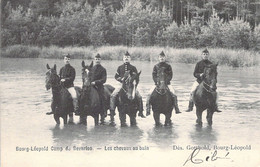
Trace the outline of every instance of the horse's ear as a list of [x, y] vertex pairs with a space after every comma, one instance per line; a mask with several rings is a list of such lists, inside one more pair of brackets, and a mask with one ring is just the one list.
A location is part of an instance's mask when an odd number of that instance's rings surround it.
[[54, 69], [56, 72], [56, 64], [54, 64]]
[[46, 65], [47, 69], [50, 69], [50, 66], [48, 64]]
[[93, 61], [92, 61], [89, 67], [92, 68], [93, 66]]
[[84, 59], [81, 64], [83, 68], [84, 66], [85, 68], [85, 64]]

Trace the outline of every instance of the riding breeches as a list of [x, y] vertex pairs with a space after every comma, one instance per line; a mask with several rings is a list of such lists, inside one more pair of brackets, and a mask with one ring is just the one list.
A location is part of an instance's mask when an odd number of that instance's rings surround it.
[[[150, 103], [150, 99], [153, 92], [156, 87], [154, 87], [151, 89], [150, 90], [147, 96], [146, 103], [149, 107]], [[174, 90], [173, 86], [169, 85], [168, 87], [171, 94], [174, 98], [178, 97], [175, 95], [175, 88]]]
[[[116, 100], [118, 99], [118, 95], [121, 89], [121, 87], [117, 87], [119, 88], [115, 88], [115, 89], [111, 95], [110, 100], [110, 110], [114, 111], [116, 107]], [[143, 112], [143, 106], [141, 105], [142, 101], [142, 97], [139, 92], [140, 91], [136, 90], [136, 98], [138, 99], [139, 105], [139, 111], [142, 110]]]
[[73, 99], [76, 99], [77, 97], [76, 91], [74, 87], [71, 87], [67, 89], [71, 95]]
[[191, 89], [190, 94], [194, 94], [193, 93], [199, 85], [200, 84], [196, 81], [194, 81]]
[[[175, 88], [174, 90], [173, 86], [169, 85], [168, 87], [170, 92], [172, 95], [172, 96], [176, 97], [175, 92]], [[151, 95], [153, 92], [155, 88], [156, 87], [152, 87], [152, 89], [150, 89], [147, 96], [147, 101], [149, 99], [150, 100]]]

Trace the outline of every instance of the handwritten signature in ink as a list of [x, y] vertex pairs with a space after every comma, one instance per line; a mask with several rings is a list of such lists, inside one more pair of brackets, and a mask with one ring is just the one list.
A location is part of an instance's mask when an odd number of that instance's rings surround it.
[[198, 158], [198, 153], [199, 155], [200, 150], [201, 149], [197, 148], [196, 149], [195, 148], [191, 154], [190, 154], [188, 158], [183, 165], [184, 166], [189, 162], [193, 163], [194, 164], [200, 164], [206, 161], [215, 161], [221, 159], [230, 159], [230, 157], [228, 157], [229, 153], [228, 151], [225, 155], [225, 156], [222, 157], [217, 155], [218, 154], [217, 150], [214, 151], [212, 155], [209, 155], [204, 158], [206, 159]]

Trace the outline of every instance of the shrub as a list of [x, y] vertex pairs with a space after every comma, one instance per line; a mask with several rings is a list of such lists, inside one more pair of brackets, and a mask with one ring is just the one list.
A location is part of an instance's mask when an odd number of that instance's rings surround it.
[[40, 54], [40, 50], [41, 51], [39, 47], [30, 46], [18, 45], [14, 45], [3, 49], [1, 49], [1, 56], [3, 57], [20, 58], [35, 58], [39, 57]]
[[222, 41], [223, 41], [223, 45], [228, 48], [241, 48], [248, 49], [249, 47], [249, 39], [251, 30], [250, 27], [249, 23], [247, 23], [241, 20], [232, 20], [234, 21], [230, 21], [230, 23], [226, 23], [225, 25], [221, 27], [221, 31], [223, 32]]

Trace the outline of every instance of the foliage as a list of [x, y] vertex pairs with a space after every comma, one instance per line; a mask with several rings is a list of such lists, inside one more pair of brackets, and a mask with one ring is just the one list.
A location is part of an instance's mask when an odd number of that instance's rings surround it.
[[135, 1], [131, 0], [100, 0], [96, 1], [92, 0], [68, 0], [64, 1], [56, 0], [46, 0], [22, 1], [12, 0], [8, 1], [4, 0], [2, 4], [1, 19], [1, 46], [4, 47], [12, 45], [17, 45], [50, 46], [54, 45], [63, 47], [68, 46], [91, 46], [98, 47], [104, 45], [151, 46], [168, 46], [178, 48], [183, 48], [188, 47], [195, 48], [210, 47], [233, 48], [242, 48], [246, 49], [259, 50], [259, 26], [255, 26], [259, 21], [256, 16], [256, 5], [250, 1], [238, 0], [228, 0], [224, 1], [214, 0], [197, 1], [183, 0], [139, 0]]
[[106, 15], [103, 6], [98, 6], [95, 10], [92, 17], [90, 26], [89, 37], [91, 42], [93, 46], [101, 46], [106, 44], [106, 40], [105, 38], [107, 34], [108, 27], [109, 27]]
[[247, 23], [241, 20], [233, 20], [235, 21], [230, 21], [230, 23], [225, 25], [221, 27], [221, 31], [223, 32], [222, 41], [223, 41], [223, 45], [228, 48], [241, 48], [248, 49], [249, 47], [249, 42], [251, 29], [250, 28], [249, 23]]
[[[91, 47], [59, 47], [55, 46], [43, 47], [28, 46], [22, 45], [13, 45], [5, 48], [0, 51], [2, 51], [1, 56], [6, 57], [19, 57], [23, 58], [28, 57], [53, 58], [57, 58], [62, 59], [64, 54], [69, 53], [73, 59], [93, 59], [97, 52], [100, 54], [103, 60], [122, 60], [122, 57], [127, 50], [131, 54], [132, 60], [154, 61], [158, 62], [158, 56], [163, 49], [167, 57], [167, 61], [174, 63], [194, 63], [201, 59], [201, 49], [185, 48], [186, 49], [167, 47], [131, 47], [131, 48], [124, 46], [113, 46]], [[258, 52], [239, 49], [236, 50], [219, 48], [209, 48], [210, 56], [210, 60], [216, 63], [218, 62], [219, 64], [224, 65], [235, 67], [244, 67], [255, 66], [260, 64], [260, 53]]]

